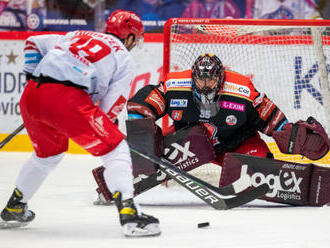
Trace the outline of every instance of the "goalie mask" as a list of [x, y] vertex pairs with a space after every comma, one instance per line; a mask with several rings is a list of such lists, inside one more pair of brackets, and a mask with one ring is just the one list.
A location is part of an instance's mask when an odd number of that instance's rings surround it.
[[192, 67], [193, 91], [194, 99], [201, 111], [206, 111], [210, 113], [209, 118], [215, 116], [218, 112], [220, 108], [220, 104], [218, 100], [218, 93], [224, 81], [224, 68], [221, 61], [217, 56], [209, 54], [204, 54], [199, 56]]
[[221, 87], [224, 81], [224, 69], [223, 65], [221, 61], [217, 56], [210, 54], [203, 54], [197, 58], [192, 67], [192, 73], [194, 94], [197, 98], [200, 101], [204, 104], [210, 104], [215, 103], [218, 97], [217, 93]]

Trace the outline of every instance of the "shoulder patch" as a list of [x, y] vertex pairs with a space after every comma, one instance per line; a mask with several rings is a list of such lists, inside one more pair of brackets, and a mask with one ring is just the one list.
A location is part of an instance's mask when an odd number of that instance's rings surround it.
[[254, 99], [258, 94], [249, 78], [236, 72], [226, 71], [225, 78], [225, 82], [223, 85], [222, 92], [220, 93], [234, 95], [239, 97], [246, 98], [251, 101], [255, 100]]
[[166, 79], [165, 85], [166, 91], [176, 90], [180, 90], [189, 91], [192, 89], [192, 83], [191, 70], [185, 70], [187, 71], [177, 72], [172, 72], [167, 74]]
[[176, 90], [191, 90], [192, 88], [192, 79], [190, 78], [184, 78], [180, 79], [178, 78], [174, 79], [174, 78], [166, 81], [166, 89], [167, 91]]
[[223, 88], [223, 92], [226, 93], [232, 93], [244, 96], [250, 98], [251, 92], [250, 88], [246, 86], [233, 83], [227, 82], [225, 82]]

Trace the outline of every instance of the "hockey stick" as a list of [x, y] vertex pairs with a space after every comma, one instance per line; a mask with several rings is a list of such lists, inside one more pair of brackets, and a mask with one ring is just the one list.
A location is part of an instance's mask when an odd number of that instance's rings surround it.
[[0, 149], [1, 149], [15, 136], [21, 131], [24, 129], [24, 124], [22, 124], [17, 128], [3, 140], [0, 143]]
[[[142, 152], [133, 144], [129, 143], [130, 149], [133, 152], [144, 158], [149, 160], [154, 163], [159, 165], [159, 169], [178, 183], [187, 189], [202, 200], [215, 209], [220, 210], [225, 210], [237, 207], [243, 205], [264, 195], [268, 192], [270, 188], [266, 183], [259, 186], [249, 191], [244, 192], [231, 198], [223, 198], [222, 196], [218, 195], [223, 193], [223, 188], [217, 188], [213, 186], [209, 188], [211, 185], [196, 177], [181, 170], [166, 160], [153, 155]], [[224, 192], [229, 193], [228, 188]], [[215, 194], [214, 192], [219, 193]], [[210, 191], [212, 190], [215, 192]]]
[[195, 180], [197, 183], [201, 183], [203, 184], [210, 189], [224, 196], [227, 196], [234, 195], [241, 192], [251, 186], [251, 185], [250, 181], [245, 181], [245, 178], [240, 178], [236, 181], [231, 184], [225, 186], [220, 188], [208, 183], [209, 182], [204, 181], [199, 178], [196, 177]]

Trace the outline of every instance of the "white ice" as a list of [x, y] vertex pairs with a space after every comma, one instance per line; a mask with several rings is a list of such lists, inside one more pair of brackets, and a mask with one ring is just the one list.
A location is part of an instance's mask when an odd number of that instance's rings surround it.
[[[225, 211], [217, 211], [203, 204], [188, 192], [163, 188], [157, 188], [141, 195], [138, 200], [142, 205], [142, 211], [160, 218], [162, 233], [159, 237], [143, 238], [126, 238], [122, 235], [119, 224], [117, 212], [114, 206], [94, 206], [92, 203], [96, 196], [95, 190], [96, 186], [91, 173], [92, 169], [100, 165], [100, 160], [88, 155], [77, 155], [67, 154], [64, 160], [46, 180], [40, 189], [29, 203], [29, 207], [36, 212], [36, 218], [29, 226], [20, 229], [0, 230], [0, 248], [104, 248], [131, 248], [140, 247], [144, 248], [169, 247], [210, 248], [214, 247], [221, 248], [330, 248], [329, 228], [330, 224], [330, 207], [292, 207], [276, 204], [271, 204], [257, 200], [243, 207]], [[4, 207], [13, 190], [17, 174], [22, 163], [29, 157], [31, 153], [0, 152], [0, 208]], [[210, 226], [206, 228], [197, 228], [197, 224], [202, 222], [210, 222]], [[148, 202], [171, 203], [166, 206], [152, 205], [144, 205]], [[193, 206], [187, 203], [193, 201]]]

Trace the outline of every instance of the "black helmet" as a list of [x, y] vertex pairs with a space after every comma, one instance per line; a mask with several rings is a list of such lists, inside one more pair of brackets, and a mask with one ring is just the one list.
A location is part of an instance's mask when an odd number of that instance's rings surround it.
[[[192, 67], [192, 72], [194, 93], [196, 94], [199, 99], [206, 97], [207, 101], [210, 102], [214, 101], [217, 93], [224, 81], [224, 67], [221, 61], [217, 56], [210, 54], [203, 54], [197, 58]], [[207, 78], [216, 79], [218, 83], [216, 87], [212, 89], [206, 86], [202, 88], [197, 87], [195, 81], [197, 79], [205, 79]], [[202, 101], [206, 104], [207, 102]], [[204, 95], [204, 97], [201, 96]]]

